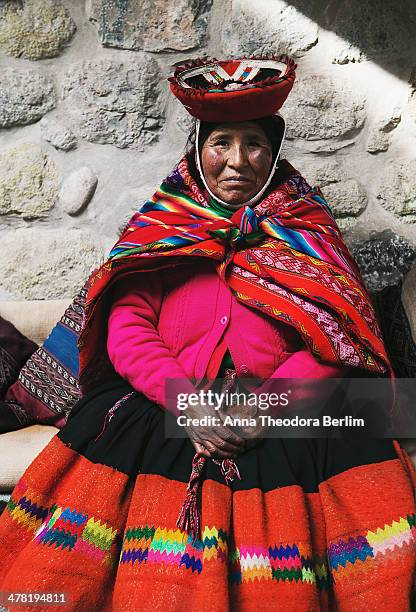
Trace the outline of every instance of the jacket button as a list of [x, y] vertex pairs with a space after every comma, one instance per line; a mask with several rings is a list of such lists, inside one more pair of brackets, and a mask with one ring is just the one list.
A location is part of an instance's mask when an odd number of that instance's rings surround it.
[[227, 323], [228, 320], [228, 317], [227, 316], [223, 316], [220, 320], [220, 322], [223, 326], [224, 325]]
[[248, 368], [244, 363], [240, 368], [240, 372], [243, 374], [247, 374], [248, 372]]

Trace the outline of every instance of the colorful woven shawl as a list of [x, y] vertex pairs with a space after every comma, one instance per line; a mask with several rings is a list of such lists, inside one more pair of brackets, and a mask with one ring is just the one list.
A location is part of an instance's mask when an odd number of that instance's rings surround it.
[[329, 363], [363, 369], [376, 374], [391, 370], [370, 300], [364, 287], [357, 267], [342, 239], [334, 218], [319, 189], [312, 189], [288, 162], [282, 160], [270, 194], [253, 208], [241, 207], [228, 220], [212, 209], [191, 174], [186, 156], [151, 197], [130, 220], [106, 261], [90, 278], [83, 327], [79, 340], [80, 360], [79, 382], [83, 393], [87, 392], [100, 380], [106, 379], [112, 371], [106, 350], [106, 325], [111, 296], [109, 289], [125, 275], [192, 263], [201, 257], [217, 261], [216, 270], [239, 301], [297, 329], [305, 343], [319, 360]]
[[[190, 172], [188, 163], [185, 157], [152, 196], [130, 220], [104, 265], [90, 277], [83, 328], [79, 338], [80, 360], [79, 383], [84, 394], [97, 384], [114, 374], [105, 347], [108, 310], [111, 304], [111, 286], [127, 275], [197, 262], [199, 256], [217, 261], [216, 270], [237, 299], [248, 306], [295, 327], [314, 355], [325, 362], [363, 369], [378, 374], [391, 370], [371, 304], [358, 270], [345, 245], [329, 208], [318, 189], [313, 190], [287, 162], [281, 162], [271, 193], [252, 209], [244, 205], [227, 219], [210, 206]], [[194, 457], [186, 495], [176, 524], [182, 530], [199, 538], [200, 520], [199, 492], [206, 458], [197, 453]], [[227, 483], [241, 476], [233, 459], [218, 462]]]

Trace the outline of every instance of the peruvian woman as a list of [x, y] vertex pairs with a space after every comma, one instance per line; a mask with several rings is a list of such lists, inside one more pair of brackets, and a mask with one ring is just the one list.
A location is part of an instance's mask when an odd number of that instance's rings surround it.
[[[195, 137], [185, 156], [128, 223], [106, 261], [90, 278], [82, 333], [79, 337], [81, 398], [66, 424], [22, 475], [0, 520], [0, 592], [64, 593], [65, 607], [56, 600], [45, 604], [45, 610], [183, 611], [330, 610], [403, 612], [410, 609], [415, 565], [414, 470], [398, 442], [386, 439], [276, 438], [255, 434], [249, 438], [225, 421], [224, 411], [214, 413], [199, 394], [221, 380], [222, 388], [229, 390], [253, 378], [269, 383], [290, 379], [321, 381], [359, 376], [388, 378], [391, 368], [371, 304], [360, 275], [320, 190], [309, 185], [295, 168], [279, 157], [286, 126], [280, 110], [294, 83], [296, 66], [289, 57], [198, 62], [176, 69], [170, 89], [196, 121]], [[175, 399], [189, 397], [182, 437], [169, 436], [165, 427], [182, 413]], [[12, 609], [44, 609], [27, 600]]]

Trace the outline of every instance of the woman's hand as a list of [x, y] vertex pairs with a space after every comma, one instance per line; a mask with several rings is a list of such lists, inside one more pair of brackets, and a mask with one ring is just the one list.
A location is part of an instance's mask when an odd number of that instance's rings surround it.
[[246, 450], [246, 446], [244, 438], [236, 434], [228, 427], [222, 424], [222, 421], [217, 413], [210, 406], [202, 405], [196, 406], [189, 406], [186, 411], [186, 415], [188, 418], [201, 420], [203, 416], [209, 416], [216, 420], [215, 424], [208, 426], [204, 426], [197, 424], [192, 424], [185, 426], [188, 435], [196, 451], [205, 457], [220, 459], [233, 458], [240, 454]]

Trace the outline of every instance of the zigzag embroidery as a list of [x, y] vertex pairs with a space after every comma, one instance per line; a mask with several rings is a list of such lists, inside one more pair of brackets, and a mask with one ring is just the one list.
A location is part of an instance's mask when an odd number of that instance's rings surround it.
[[[110, 549], [118, 532], [101, 520], [72, 508], [59, 506], [55, 503], [48, 507], [43, 506], [28, 497], [28, 490], [21, 480], [16, 486], [12, 496], [8, 503], [7, 508], [11, 518], [18, 524], [23, 526], [33, 532], [33, 541], [51, 547], [76, 551], [96, 560], [104, 562], [109, 562]], [[16, 501], [12, 498], [19, 493], [25, 493]]]
[[368, 571], [380, 560], [388, 561], [391, 555], [397, 550], [404, 550], [409, 547], [414, 548], [416, 543], [415, 514], [401, 517], [397, 520], [393, 520], [391, 524], [385, 524], [383, 528], [378, 528], [374, 531], [369, 530], [365, 536], [351, 537], [346, 541], [340, 540], [330, 546], [328, 550], [329, 564], [335, 578], [345, 578], [353, 573]]
[[[33, 532], [33, 541], [51, 548], [80, 553], [100, 563], [115, 564], [115, 549], [120, 546], [119, 564], [129, 563], [138, 567], [143, 563], [172, 564], [198, 574], [202, 572], [206, 563], [216, 562], [227, 563], [230, 582], [236, 584], [257, 580], [272, 580], [311, 584], [316, 582], [319, 589], [328, 587], [330, 569], [333, 581], [374, 569], [382, 562], [388, 562], [396, 554], [414, 554], [416, 539], [416, 514], [400, 517], [390, 523], [359, 536], [340, 539], [329, 546], [326, 556], [310, 556], [309, 552], [296, 545], [279, 543], [268, 547], [256, 546], [230, 547], [229, 535], [221, 529], [205, 526], [200, 540], [196, 540], [182, 530], [151, 526], [129, 526], [126, 530], [122, 542], [117, 530], [100, 519], [73, 508], [60, 506], [54, 503], [48, 508], [36, 502], [37, 495], [29, 491], [21, 479], [16, 486], [6, 508], [10, 517], [19, 525]], [[20, 496], [17, 502], [16, 495]]]
[[229, 536], [221, 529], [205, 526], [200, 541], [177, 529], [169, 530], [147, 525], [138, 527], [128, 527], [125, 534], [119, 564], [129, 563], [138, 567], [143, 563], [154, 563], [173, 564], [199, 574], [203, 571], [204, 564], [213, 561], [227, 562], [229, 566], [229, 580], [236, 584], [257, 580], [279, 580], [309, 583], [317, 583], [320, 588], [326, 588], [328, 575], [324, 559], [318, 556], [314, 562], [311, 557], [301, 554], [297, 545], [276, 545], [265, 548], [257, 546], [245, 546], [229, 550]]

